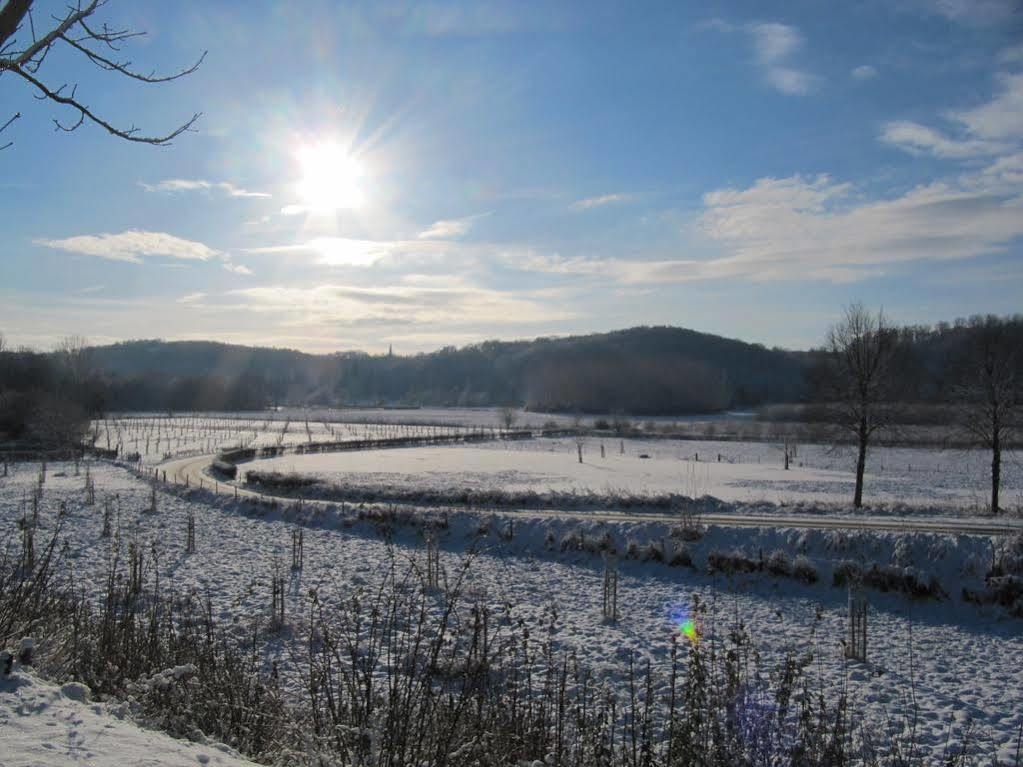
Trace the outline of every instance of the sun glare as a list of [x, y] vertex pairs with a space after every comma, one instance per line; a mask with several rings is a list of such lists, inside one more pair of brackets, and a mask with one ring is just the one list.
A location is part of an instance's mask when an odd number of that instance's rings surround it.
[[302, 147], [296, 152], [302, 175], [298, 185], [298, 192], [306, 209], [315, 212], [326, 212], [360, 207], [364, 201], [362, 186], [363, 172], [361, 166], [345, 149], [334, 143], [321, 143]]

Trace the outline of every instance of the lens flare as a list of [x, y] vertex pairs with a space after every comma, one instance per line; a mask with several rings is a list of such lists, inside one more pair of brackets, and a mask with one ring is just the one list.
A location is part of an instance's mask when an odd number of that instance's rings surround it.
[[670, 621], [672, 625], [673, 632], [682, 636], [694, 644], [698, 643], [699, 639], [699, 630], [694, 617], [689, 608], [685, 605], [674, 605], [670, 611]]

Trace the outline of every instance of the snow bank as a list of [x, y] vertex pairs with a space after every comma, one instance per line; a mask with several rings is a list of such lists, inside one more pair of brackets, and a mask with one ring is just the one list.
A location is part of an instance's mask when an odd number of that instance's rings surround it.
[[142, 728], [127, 717], [127, 705], [88, 703], [88, 692], [84, 685], [72, 682], [59, 687], [42, 681], [31, 671], [16, 663], [11, 675], [0, 676], [0, 762], [6, 767], [85, 765], [96, 767], [135, 765], [141, 767], [194, 767], [198, 765], [220, 765], [224, 767], [252, 767], [253, 763], [240, 757], [224, 745], [211, 743], [202, 744], [176, 740], [163, 733]]

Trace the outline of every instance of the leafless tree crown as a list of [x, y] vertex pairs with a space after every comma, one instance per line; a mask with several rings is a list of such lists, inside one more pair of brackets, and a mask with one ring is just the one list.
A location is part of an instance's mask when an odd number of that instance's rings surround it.
[[846, 308], [844, 319], [829, 329], [826, 344], [836, 363], [836, 374], [833, 381], [836, 404], [845, 411], [847, 425], [855, 431], [864, 428], [864, 418], [869, 433], [884, 425], [885, 415], [883, 408], [891, 382], [889, 373], [894, 357], [897, 335], [881, 309], [876, 315], [857, 302]]
[[[33, 15], [34, 0], [6, 0], [0, 7], [0, 77], [7, 74], [19, 77], [30, 85], [38, 99], [51, 101], [66, 108], [71, 114], [70, 119], [53, 118], [56, 131], [72, 132], [87, 122], [100, 126], [113, 135], [129, 141], [164, 146], [192, 127], [199, 117], [197, 113], [165, 135], [144, 135], [137, 126], [118, 127], [93, 111], [78, 93], [77, 84], [47, 82], [42, 70], [48, 56], [55, 48], [62, 47], [70, 49], [100, 69], [144, 83], [163, 83], [178, 79], [194, 72], [205, 58], [205, 51], [193, 65], [165, 76], [153, 71], [147, 73], [136, 68], [132, 61], [122, 57], [122, 44], [146, 33], [140, 31], [112, 27], [94, 20], [94, 16], [109, 0], [79, 0], [64, 7], [63, 13], [48, 16], [44, 21]], [[0, 121], [0, 134], [22, 115], [16, 113], [5, 121]], [[6, 149], [13, 142], [6, 142], [0, 149]]]
[[897, 344], [897, 334], [881, 310], [874, 314], [857, 302], [846, 309], [844, 318], [829, 330], [826, 343], [833, 362], [829, 375], [830, 393], [836, 408], [837, 422], [854, 437], [857, 447], [856, 481], [854, 495], [854, 506], [861, 507], [862, 501], [866, 460], [868, 447], [875, 432], [888, 425], [890, 418], [890, 396], [893, 380], [892, 370]]

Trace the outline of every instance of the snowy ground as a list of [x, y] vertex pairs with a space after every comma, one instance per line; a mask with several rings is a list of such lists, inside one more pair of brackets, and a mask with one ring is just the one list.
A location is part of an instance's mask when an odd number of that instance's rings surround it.
[[40, 680], [29, 670], [18, 668], [9, 676], [0, 676], [0, 763], [6, 767], [23, 767], [47, 765], [80, 765], [92, 767], [119, 767], [123, 765], [142, 767], [201, 767], [205, 765], [228, 767], [251, 767], [253, 763], [238, 756], [221, 744], [199, 744], [175, 739], [163, 733], [141, 728], [129, 718], [126, 704], [102, 704], [89, 702], [87, 688], [78, 684], [53, 685]]
[[[470, 446], [447, 446], [303, 455], [288, 455], [244, 464], [242, 470], [293, 471], [351, 485], [385, 485], [404, 489], [541, 490], [653, 495], [676, 492], [692, 497], [710, 495], [726, 501], [784, 503], [807, 502], [848, 504], [853, 495], [855, 455], [851, 448], [799, 444], [788, 471], [783, 470], [783, 447], [769, 443], [585, 438], [583, 445], [583, 462], [579, 464], [576, 440], [544, 438], [524, 441], [494, 442]], [[864, 494], [867, 504], [900, 504], [981, 509], [986, 505], [991, 457], [986, 451], [878, 447], [870, 452]], [[1011, 450], [1003, 455], [1002, 496], [1006, 508], [1023, 507], [1023, 454]]]
[[170, 417], [162, 416], [114, 416], [93, 422], [92, 427], [96, 448], [119, 449], [121, 456], [138, 452], [144, 464], [153, 465], [174, 456], [212, 453], [231, 448], [293, 447], [313, 442], [327, 442], [404, 437], [420, 437], [463, 432], [465, 428], [458, 426], [441, 426], [426, 424], [352, 423], [329, 420], [326, 413], [319, 413], [320, 420], [305, 412], [299, 412], [294, 419], [276, 413], [241, 415], [222, 415], [200, 414]]
[[[995, 609], [963, 604], [953, 589], [950, 600], [920, 603], [895, 595], [870, 594], [870, 664], [847, 664], [840, 653], [846, 618], [846, 592], [832, 588], [825, 568], [820, 584], [808, 585], [759, 573], [747, 576], [707, 576], [696, 570], [627, 560], [621, 563], [621, 622], [610, 626], [601, 620], [602, 563], [597, 555], [546, 549], [541, 543], [551, 531], [559, 541], [568, 523], [518, 523], [520, 531], [509, 544], [488, 536], [472, 570], [471, 591], [498, 610], [509, 608], [539, 632], [553, 631], [556, 642], [611, 679], [620, 679], [629, 652], [663, 669], [670, 653], [673, 610], [699, 602], [711, 605], [711, 616], [700, 629], [709, 642], [738, 620], [747, 626], [768, 667], [789, 650], [814, 653], [812, 678], [828, 690], [846, 682], [871, 722], [905, 721], [914, 689], [921, 719], [917, 726], [924, 744], [940, 752], [949, 726], [974, 725], [976, 742], [996, 745], [1003, 759], [1012, 757], [1023, 704], [1023, 624]], [[178, 588], [210, 593], [218, 620], [247, 637], [254, 619], [269, 613], [269, 579], [275, 557], [284, 559], [293, 525], [278, 513], [262, 514], [245, 505], [159, 493], [157, 515], [143, 513], [150, 496], [150, 486], [121, 468], [93, 463], [98, 504], [84, 507], [83, 480], [70, 465], [55, 464], [48, 470], [40, 519], [43, 531], [55, 527], [61, 500], [68, 507], [63, 526], [78, 583], [100, 584], [113, 544], [99, 537], [102, 501], [116, 495], [123, 545], [132, 538], [159, 551], [162, 579]], [[368, 525], [346, 526], [338, 515], [327, 514], [306, 528], [305, 569], [290, 576], [288, 614], [292, 644], [283, 639], [268, 650], [287, 673], [303, 635], [304, 598], [310, 588], [343, 594], [356, 585], [371, 586], [380, 579], [393, 551], [401, 561], [423, 559], [422, 540], [413, 531], [399, 531], [392, 549], [376, 538]], [[947, 579], [981, 567], [992, 546], [987, 539], [930, 535], [907, 536], [713, 528], [699, 544], [705, 551], [741, 546], [750, 551], [783, 547], [816, 558], [865, 557], [884, 563], [897, 560], [934, 570]], [[0, 529], [13, 536], [38, 466], [18, 464], [9, 478], [0, 479]], [[445, 568], [452, 573], [466, 552], [471, 515], [454, 515], [441, 555]], [[184, 553], [186, 515], [196, 513], [198, 552]], [[636, 525], [623, 530], [625, 535], [655, 537], [667, 530]]]

